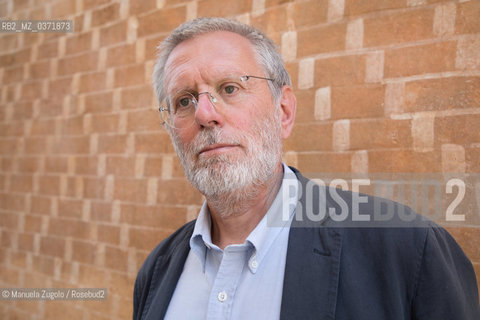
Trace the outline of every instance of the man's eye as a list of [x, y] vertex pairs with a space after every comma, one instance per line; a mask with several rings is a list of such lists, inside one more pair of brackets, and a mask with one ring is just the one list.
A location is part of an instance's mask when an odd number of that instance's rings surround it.
[[187, 107], [189, 106], [191, 102], [191, 98], [184, 97], [186, 98], [181, 98], [178, 103], [180, 107]]
[[235, 93], [238, 89], [238, 88], [232, 85], [229, 85], [224, 87], [224, 92], [227, 94], [231, 94]]

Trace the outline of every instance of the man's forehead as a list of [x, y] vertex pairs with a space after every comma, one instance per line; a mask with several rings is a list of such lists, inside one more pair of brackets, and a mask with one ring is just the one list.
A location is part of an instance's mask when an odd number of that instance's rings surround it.
[[169, 87], [174, 87], [174, 82], [190, 77], [193, 74], [197, 73], [207, 78], [214, 78], [223, 77], [257, 71], [258, 70], [251, 70], [260, 68], [253, 47], [248, 39], [235, 33], [224, 31], [214, 31], [216, 32], [205, 33], [184, 41], [176, 46], [170, 54], [166, 62], [165, 69], [165, 84]]

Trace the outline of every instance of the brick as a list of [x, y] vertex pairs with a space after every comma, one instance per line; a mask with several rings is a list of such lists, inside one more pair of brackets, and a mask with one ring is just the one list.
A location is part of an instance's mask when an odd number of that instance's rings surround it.
[[76, 12], [76, 1], [74, 0], [64, 0], [66, 1], [55, 2], [51, 7], [51, 18], [63, 18]]
[[144, 65], [135, 65], [131, 66], [123, 67], [115, 69], [114, 80], [114, 87], [121, 87], [138, 85], [145, 84], [146, 81], [145, 76], [145, 70]]
[[186, 208], [166, 206], [149, 206], [138, 204], [126, 204], [121, 206], [121, 213], [120, 222], [125, 223], [129, 225], [160, 228], [169, 229], [176, 229], [182, 226], [186, 221]]
[[385, 54], [385, 77], [389, 78], [394, 77], [400, 77], [425, 74], [426, 73], [436, 73], [449, 71], [453, 71], [455, 68], [456, 46], [456, 42], [452, 41], [444, 42], [425, 45], [414, 46], [397, 49], [387, 50]]
[[161, 240], [165, 239], [167, 237], [172, 233], [172, 229], [157, 229], [142, 227], [131, 227], [129, 230], [129, 246], [134, 248], [146, 250], [152, 250], [155, 246], [159, 244]]
[[106, 174], [112, 174], [116, 176], [130, 176], [130, 177], [134, 176], [135, 170], [135, 158], [132, 157], [108, 156], [106, 160]]
[[127, 21], [121, 21], [119, 22], [100, 29], [100, 42], [102, 46], [106, 46], [121, 42], [126, 41], [127, 37]]
[[146, 198], [147, 192], [147, 181], [144, 179], [135, 179], [123, 178], [119, 178], [115, 180], [114, 195], [114, 199], [125, 201], [136, 202], [144, 202], [148, 199]]
[[435, 139], [435, 145], [451, 144], [466, 145], [480, 142], [480, 132], [478, 129], [478, 124], [480, 120], [480, 114], [476, 114], [474, 115], [464, 115], [444, 117], [436, 117], [434, 125]]
[[26, 154], [44, 154], [46, 149], [46, 139], [43, 137], [31, 137], [33, 138], [29, 138], [25, 139], [25, 148], [24, 150]]
[[110, 246], [106, 246], [105, 257], [105, 264], [107, 268], [115, 270], [122, 271], [126, 272], [128, 269], [128, 254], [127, 250], [114, 247]]
[[314, 116], [315, 120], [325, 120], [331, 118], [331, 88], [329, 87], [318, 88], [315, 92]]
[[144, 170], [144, 174], [145, 176], [149, 176], [158, 177], [162, 175], [162, 161], [163, 157], [148, 157], [145, 159]]
[[[302, 57], [327, 52], [331, 52], [340, 51], [345, 49], [346, 24], [341, 23], [339, 24], [335, 24], [324, 26], [315, 27], [300, 31], [297, 32], [298, 45], [297, 48], [297, 56]], [[318, 39], [322, 39], [322, 41], [318, 41]]]
[[49, 215], [51, 211], [51, 201], [50, 197], [41, 196], [34, 195], [31, 199], [31, 212], [35, 214]]
[[467, 34], [476, 33], [480, 32], [480, 26], [478, 22], [478, 18], [480, 15], [480, 3], [477, 1], [470, 1], [461, 3], [457, 4], [457, 9], [455, 23], [455, 34]]
[[359, 49], [363, 47], [363, 33], [364, 35], [363, 19], [357, 19], [349, 22], [347, 26], [347, 32], [346, 37], [345, 46], [347, 50], [352, 50]]
[[119, 115], [117, 114], [103, 114], [99, 115], [93, 115], [91, 119], [91, 131], [95, 133], [107, 133], [111, 132], [112, 133], [117, 131], [119, 126]]
[[60, 133], [63, 135], [79, 135], [83, 134], [83, 124], [84, 120], [83, 116], [75, 116], [71, 117], [62, 119], [61, 123], [60, 124]]
[[98, 159], [97, 157], [85, 156], [78, 156], [74, 158], [75, 167], [74, 165], [75, 171], [74, 169], [75, 174], [84, 175], [96, 175], [98, 171]]
[[295, 2], [293, 4], [293, 9], [287, 9], [293, 11], [291, 14], [297, 28], [305, 26], [311, 26], [319, 24], [327, 21], [328, 5], [328, 1], [323, 1], [309, 0], [311, 1]]
[[156, 9], [157, 0], [145, 0], [143, 1], [134, 1], [130, 3], [129, 10], [130, 14], [136, 15]]
[[407, 148], [412, 145], [411, 126], [411, 120], [376, 119], [361, 120], [351, 121], [350, 126], [350, 148], [353, 149], [368, 149], [366, 150], [384, 148]]
[[6, 83], [12, 83], [19, 82], [23, 80], [24, 71], [24, 67], [23, 65], [21, 66], [16, 66], [9, 68], [4, 69], [3, 82]]
[[55, 120], [51, 119], [52, 120], [41, 120], [33, 121], [32, 124], [30, 133], [33, 135], [38, 135], [42, 136], [49, 135], [53, 135], [55, 132]]
[[107, 56], [106, 67], [113, 67], [135, 63], [136, 59], [136, 48], [135, 44], [125, 44], [127, 45], [122, 45], [111, 48], [107, 50]]
[[76, 55], [63, 58], [58, 60], [58, 75], [71, 75], [75, 73], [81, 72], [92, 71], [97, 69], [98, 61], [98, 52], [87, 52]]
[[105, 195], [105, 187], [106, 183], [104, 179], [98, 178], [85, 178], [84, 181], [84, 188], [83, 193], [86, 198], [93, 199], [104, 199]]
[[26, 267], [26, 254], [23, 252], [11, 252], [10, 255], [10, 264], [15, 267], [17, 267], [21, 269], [25, 269]]
[[0, 138], [0, 150], [2, 154], [7, 154], [11, 152], [13, 151], [11, 150], [15, 150], [16, 141], [17, 140], [13, 139]]
[[439, 154], [435, 152], [416, 152], [408, 150], [375, 150], [371, 151], [368, 151], [369, 165], [369, 173], [385, 173], [389, 172], [396, 173], [408, 173], [413, 172], [417, 173], [428, 172], [432, 173], [437, 172], [441, 172], [441, 162]]
[[405, 85], [405, 101], [404, 105], [405, 111], [425, 111], [444, 110], [460, 108], [473, 108], [479, 105], [480, 101], [480, 97], [478, 93], [478, 89], [480, 85], [480, 77], [450, 77], [448, 78], [432, 79], [409, 82]]
[[117, 226], [102, 224], [98, 224], [97, 228], [98, 232], [98, 233], [97, 237], [99, 241], [107, 243], [114, 245], [118, 245], [120, 242], [120, 228]]
[[297, 105], [296, 118], [296, 123], [298, 124], [303, 122], [307, 122], [311, 121], [314, 117], [315, 94], [315, 90], [300, 90], [296, 92]]
[[[185, 180], [176, 179], [169, 181], [169, 187], [167, 188], [160, 184], [158, 191], [158, 203], [167, 205], [171, 205], [175, 204], [180, 205], [187, 205], [196, 204], [198, 205], [202, 203], [202, 196], [190, 183]], [[177, 196], [182, 193], [182, 198]]]
[[92, 11], [91, 24], [91, 26], [95, 27], [101, 25], [102, 25], [108, 22], [118, 20], [118, 19], [120, 15], [120, 4], [118, 3], [113, 3], [109, 5], [96, 10]]
[[65, 240], [59, 237], [43, 236], [40, 241], [40, 254], [43, 255], [60, 257], [60, 258], [64, 256], [65, 246]]
[[26, 214], [25, 216], [24, 231], [28, 233], [39, 233], [41, 232], [42, 222], [42, 217], [37, 215], [30, 215]]
[[[84, 239], [88, 239], [90, 235], [90, 224], [87, 222], [77, 220], [60, 218], [51, 218], [49, 223], [48, 234], [51, 235], [59, 236], [63, 237], [67, 236], [75, 238]], [[64, 239], [60, 239], [63, 241], [64, 243]]]
[[83, 9], [86, 10], [91, 9], [105, 5], [111, 1], [109, 0], [87, 0], [83, 1]]
[[79, 93], [82, 93], [98, 91], [104, 90], [106, 87], [106, 74], [103, 72], [97, 72], [93, 73], [82, 74], [80, 77]]
[[434, 10], [430, 8], [419, 8], [419, 9], [396, 13], [392, 13], [378, 17], [364, 18], [364, 47], [368, 47], [417, 41], [432, 38], [433, 36], [433, 22]]
[[463, 146], [452, 144], [443, 144], [441, 147], [442, 169], [443, 173], [464, 173], [466, 165], [465, 162], [465, 150]]
[[385, 91], [385, 87], [382, 85], [369, 85], [367, 86], [341, 87], [332, 88], [331, 98], [332, 100], [331, 115], [333, 119], [346, 118], [373, 117], [382, 116], [384, 113], [383, 106]]
[[52, 58], [58, 56], [58, 40], [54, 39], [54, 40], [39, 44], [37, 51], [38, 53], [38, 59]]
[[53, 258], [49, 256], [33, 256], [33, 265], [36, 266], [35, 270], [39, 272], [42, 274], [50, 276], [53, 276], [55, 268], [55, 263]]
[[74, 261], [78, 261], [82, 263], [93, 264], [94, 264], [95, 258], [96, 248], [95, 244], [89, 242], [83, 241], [73, 240], [72, 245], [73, 250], [72, 251], [72, 258]]
[[[291, 137], [284, 142], [284, 151], [296, 151], [300, 152], [305, 151], [332, 151], [332, 123], [323, 123], [319, 124], [295, 124]], [[306, 140], [305, 137], [311, 137]]]
[[113, 92], [99, 92], [97, 93], [90, 93], [85, 95], [85, 113], [99, 113], [108, 112], [112, 110], [113, 104]]
[[116, 134], [114, 135], [100, 135], [98, 143], [98, 153], [125, 153], [127, 149], [127, 145], [128, 135], [122, 134]]
[[457, 69], [480, 69], [480, 37], [470, 39], [460, 39], [458, 43], [457, 50], [455, 65]]
[[19, 250], [24, 251], [28, 251], [33, 252], [34, 248], [34, 236], [33, 234], [21, 233], [18, 236], [18, 246]]
[[79, 200], [67, 199], [59, 199], [58, 204], [58, 217], [73, 218], [80, 219], [82, 218], [83, 206], [83, 201]]
[[162, 127], [161, 125], [162, 121], [160, 116], [157, 110], [151, 109], [143, 110], [136, 112], [129, 112], [127, 120], [127, 132], [144, 131], [155, 131]]
[[33, 118], [33, 104], [29, 102], [19, 102], [14, 104], [14, 109], [12, 117], [12, 120], [25, 120]]
[[440, 5], [435, 8], [434, 23], [434, 32], [436, 35], [441, 37], [451, 35], [454, 33], [456, 12], [456, 4], [452, 3], [448, 3]]
[[[141, 86], [128, 88], [121, 88], [121, 108], [124, 109], [150, 108], [154, 102], [153, 99], [153, 90], [150, 85]], [[157, 108], [158, 103], [154, 104]]]
[[79, 320], [83, 319], [83, 309], [73, 307], [71, 303], [68, 307], [66, 304], [45, 304], [44, 310], [44, 314], [45, 318], [50, 319], [57, 319], [62, 318], [75, 320]]
[[44, 175], [39, 177], [38, 182], [39, 194], [50, 195], [58, 195], [60, 190], [60, 181], [59, 176], [48, 175]]
[[205, 0], [199, 2], [198, 5], [197, 14], [199, 17], [204, 16], [230, 16], [237, 15], [251, 11], [251, 1], [246, 1], [226, 0], [220, 5], [214, 0]]
[[[186, 7], [180, 5], [180, 7], [165, 9], [157, 10], [150, 13], [144, 15], [140, 17], [139, 21], [138, 30], [138, 36], [143, 37], [150, 34], [157, 33], [162, 33], [171, 31], [180, 24], [185, 21], [186, 13]], [[229, 7], [223, 5], [219, 6], [212, 6], [215, 7]], [[201, 16], [200, 11], [200, 5], [199, 8], [199, 16]], [[209, 15], [213, 14], [211, 11]]]
[[335, 86], [344, 86], [354, 84], [360, 84], [364, 82], [365, 77], [366, 61], [364, 55], [346, 55], [348, 56], [332, 57], [333, 58], [317, 59], [315, 62], [315, 74], [314, 78], [316, 87]]
[[25, 193], [29, 193], [33, 192], [33, 179], [32, 175], [14, 175], [10, 177], [10, 191], [14, 192]]
[[289, 31], [282, 34], [281, 39], [281, 54], [284, 60], [288, 62], [289, 61], [291, 61], [295, 59], [297, 55], [297, 43], [298, 41], [297, 36], [297, 32], [293, 31]]
[[17, 214], [13, 213], [4, 212], [0, 212], [0, 217], [1, 217], [0, 221], [0, 225], [2, 228], [9, 229], [14, 229], [14, 230], [18, 228], [19, 218]]
[[5, 248], [13, 248], [16, 237], [16, 233], [6, 231], [6, 229], [4, 229], [0, 235], [0, 241], [1, 239], [0, 245]]
[[381, 11], [392, 9], [405, 8], [407, 5], [406, 0], [387, 0], [389, 1], [381, 0], [345, 0], [345, 16], [354, 16], [372, 12]]
[[330, 152], [326, 153], [322, 152], [314, 152], [310, 153], [298, 153], [298, 166], [301, 171], [305, 173], [337, 173], [350, 172], [350, 168], [351, 156], [349, 153], [336, 153]]
[[[50, 80], [49, 83], [49, 98], [54, 100], [57, 99], [61, 99], [72, 92], [72, 78], [70, 77], [61, 77], [63, 78], [58, 78], [54, 80]], [[59, 112], [55, 112], [55, 116], [59, 114]]]
[[22, 173], [32, 173], [38, 171], [40, 167], [40, 162], [39, 164], [40, 159], [37, 157], [24, 157], [16, 159], [16, 163], [18, 171]]
[[451, 234], [460, 245], [465, 253], [473, 261], [480, 261], [480, 242], [479, 244], [480, 236], [479, 238], [480, 228], [458, 227], [446, 227], [447, 231]]
[[54, 142], [52, 148], [54, 154], [89, 154], [89, 136], [80, 136], [78, 137], [64, 137]]
[[21, 85], [21, 100], [31, 101], [43, 96], [42, 92], [43, 86], [43, 82], [39, 81], [30, 81], [32, 82], [27, 82]]
[[276, 32], [284, 32], [288, 30], [288, 24], [286, 23], [287, 19], [287, 10], [285, 6], [281, 7], [274, 7], [267, 10], [262, 14], [253, 16], [251, 19], [251, 25], [262, 30], [268, 34]]
[[174, 150], [169, 134], [161, 132], [163, 133], [153, 133], [135, 134], [135, 153], [174, 153]]
[[90, 216], [92, 220], [97, 221], [111, 221], [111, 218], [112, 206], [110, 202], [102, 202], [92, 201], [91, 204], [91, 214]]
[[83, 33], [75, 34], [75, 35], [66, 39], [66, 54], [69, 55], [91, 50], [92, 40], [92, 32], [85, 32]]
[[432, 151], [434, 144], [434, 115], [427, 115], [425, 116], [414, 116], [412, 123], [412, 127], [413, 147], [415, 151]]
[[465, 148], [466, 168], [466, 172], [471, 173], [480, 173], [480, 161], [477, 160], [480, 159], [480, 149], [478, 148], [473, 147], [471, 148]]
[[364, 174], [368, 173], [368, 152], [365, 150], [360, 150], [355, 152], [352, 156], [351, 161], [351, 172], [353, 173], [360, 174]]

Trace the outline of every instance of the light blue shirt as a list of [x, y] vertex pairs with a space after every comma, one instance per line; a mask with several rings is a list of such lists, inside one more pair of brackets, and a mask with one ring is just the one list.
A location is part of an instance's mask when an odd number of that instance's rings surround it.
[[243, 244], [228, 245], [223, 251], [211, 241], [211, 220], [208, 206], [204, 203], [198, 216], [190, 242], [190, 251], [166, 313], [165, 319], [177, 320], [182, 319], [279, 319], [281, 303], [290, 223], [294, 213], [298, 190], [298, 182], [292, 170], [284, 164], [284, 177], [280, 190], [267, 213]]

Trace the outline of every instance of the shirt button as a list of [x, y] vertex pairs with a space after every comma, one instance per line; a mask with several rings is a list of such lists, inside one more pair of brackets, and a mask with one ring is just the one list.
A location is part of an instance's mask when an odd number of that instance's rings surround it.
[[227, 293], [224, 291], [220, 292], [218, 295], [218, 299], [220, 302], [224, 302], [227, 298]]
[[254, 269], [258, 268], [258, 262], [255, 260], [254, 259], [251, 263], [251, 267]]

